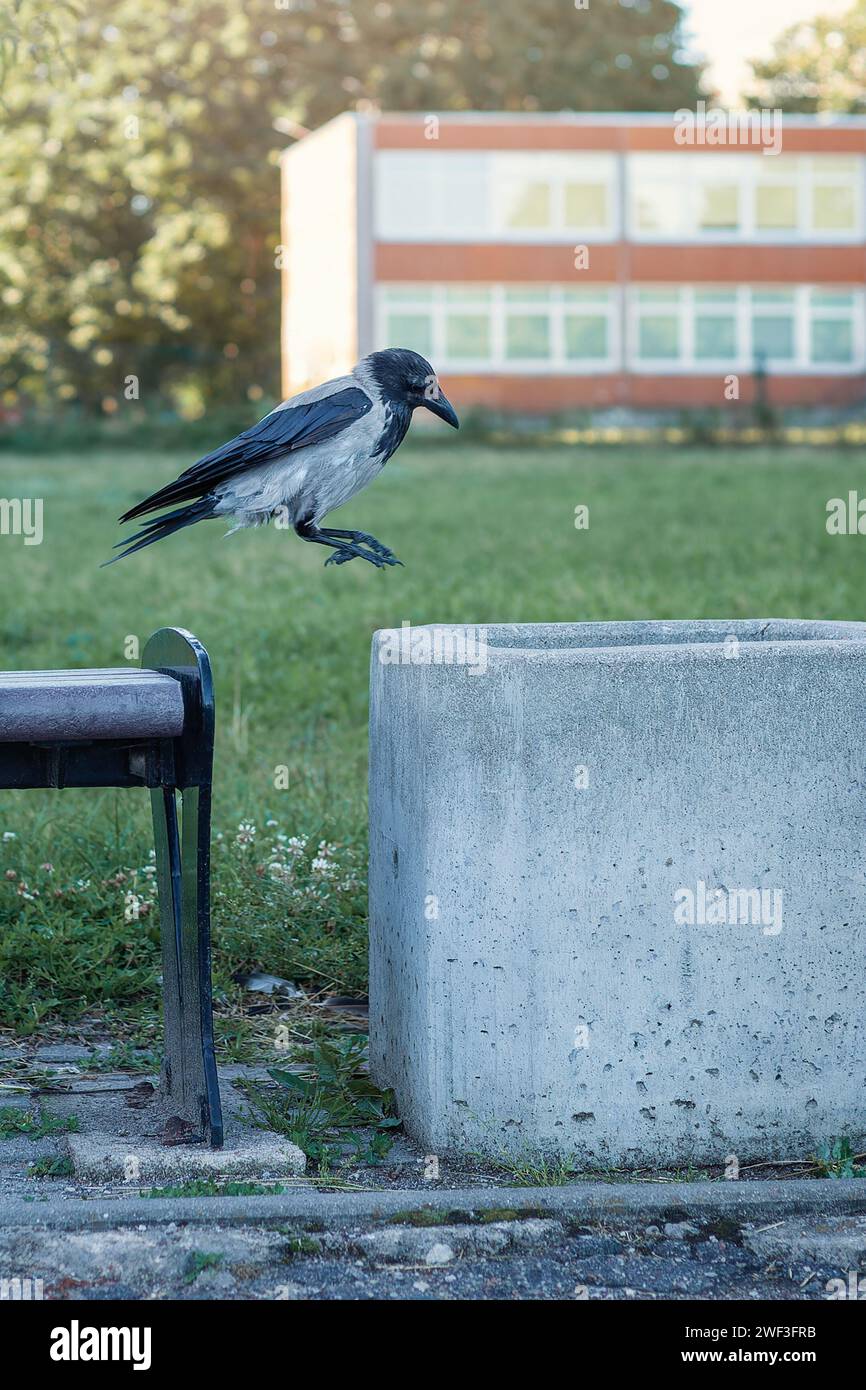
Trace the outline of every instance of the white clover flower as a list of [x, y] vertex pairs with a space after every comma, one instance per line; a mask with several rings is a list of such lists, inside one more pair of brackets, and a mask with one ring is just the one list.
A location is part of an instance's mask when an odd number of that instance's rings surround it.
[[250, 844], [254, 841], [256, 834], [256, 827], [253, 823], [241, 822], [238, 827], [238, 831], [235, 839], [235, 843], [242, 848]]
[[312, 873], [321, 877], [333, 878], [337, 871], [337, 866], [327, 857], [320, 856], [313, 859], [310, 866]]
[[293, 875], [290, 867], [278, 861], [273, 861], [268, 866], [268, 871], [273, 878], [285, 881], [290, 880]]
[[2, 841], [8, 841], [14, 840], [18, 837], [15, 832], [7, 831], [2, 833]]

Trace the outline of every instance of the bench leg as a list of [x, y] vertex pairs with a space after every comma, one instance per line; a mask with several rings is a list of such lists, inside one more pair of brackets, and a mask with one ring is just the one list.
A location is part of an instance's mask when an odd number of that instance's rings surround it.
[[151, 791], [161, 923], [165, 1047], [161, 1089], [170, 1124], [169, 1136], [190, 1142], [209, 1142], [213, 1148], [223, 1147], [223, 1127], [213, 1040], [209, 898], [210, 852], [210, 787], [190, 786], [182, 790], [182, 820], [179, 828], [175, 788], [161, 787]]

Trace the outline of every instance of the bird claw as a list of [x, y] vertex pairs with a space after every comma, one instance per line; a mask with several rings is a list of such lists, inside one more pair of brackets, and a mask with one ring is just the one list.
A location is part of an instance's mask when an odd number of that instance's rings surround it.
[[384, 546], [379, 545], [376, 553], [383, 561], [387, 565], [393, 566], [397, 565], [402, 566], [403, 564], [394, 554], [391, 550]]
[[393, 552], [373, 537], [359, 535], [356, 541], [333, 551], [325, 562], [325, 567], [331, 564], [342, 565], [355, 558], [363, 558], [378, 568], [389, 566], [403, 565]]
[[386, 560], [394, 560], [395, 558], [391, 550], [371, 535], [364, 533], [357, 533], [356, 538], [356, 543], [364, 545]]
[[325, 567], [331, 564], [340, 565], [347, 563], [355, 558], [363, 558], [378, 568], [383, 568], [386, 564], [391, 563], [378, 556], [359, 549], [347, 549], [334, 550], [325, 562]]

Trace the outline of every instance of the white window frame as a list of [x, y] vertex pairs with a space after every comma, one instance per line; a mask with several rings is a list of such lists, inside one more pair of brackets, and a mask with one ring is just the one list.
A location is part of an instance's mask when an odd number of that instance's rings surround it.
[[[468, 244], [482, 242], [567, 245], [608, 244], [619, 240], [621, 233], [620, 158], [612, 151], [440, 151], [433, 149], [410, 151], [402, 149], [377, 151], [374, 163], [374, 239], [385, 244], [429, 243]], [[408, 157], [423, 160], [426, 178], [433, 191], [434, 215], [423, 231], [396, 230], [385, 220], [386, 188], [390, 165]], [[546, 228], [513, 228], [506, 225], [503, 189], [506, 179], [515, 178], [514, 169], [524, 169], [527, 183], [542, 181], [551, 183], [551, 226]], [[480, 162], [480, 178], [486, 183], [485, 216], [483, 224], [469, 231], [454, 227], [449, 211], [453, 205], [449, 196], [448, 171], [452, 161], [463, 161], [465, 169]], [[604, 228], [566, 224], [565, 216], [565, 188], [568, 183], [582, 181], [605, 185], [608, 219]]]
[[[582, 286], [538, 284], [420, 284], [415, 286], [395, 282], [378, 284], [375, 299], [375, 334], [378, 347], [401, 346], [387, 341], [388, 312], [431, 313], [433, 350], [431, 355], [437, 370], [455, 375], [554, 375], [583, 376], [595, 373], [611, 373], [621, 370], [620, 315], [620, 292], [616, 286], [604, 284]], [[449, 289], [489, 291], [490, 303], [482, 306], [490, 315], [491, 356], [487, 358], [449, 358], [446, 349], [446, 322], [448, 311], [458, 307], [446, 294]], [[506, 320], [508, 313], [522, 308], [508, 299], [508, 294], [521, 290], [528, 292], [548, 291], [551, 298], [546, 305], [527, 302], [523, 311], [527, 314], [543, 312], [549, 316], [551, 355], [545, 358], [506, 358]], [[576, 289], [606, 297], [606, 303], [598, 305], [599, 315], [607, 318], [607, 357], [576, 359], [565, 355], [565, 320], [569, 313], [579, 309], [579, 304], [568, 295]], [[413, 288], [431, 296], [429, 300], [406, 300], [397, 305], [388, 303], [388, 291], [393, 288], [404, 293]], [[471, 298], [458, 308], [467, 313], [474, 313]]]
[[[731, 372], [751, 373], [756, 366], [752, 343], [753, 295], [779, 291], [793, 294], [794, 359], [768, 359], [765, 364], [768, 374], [778, 376], [788, 375], [847, 376], [861, 374], [866, 366], [866, 295], [862, 286], [815, 284], [765, 284], [729, 286], [715, 284], [641, 284], [628, 286], [626, 301], [626, 371], [638, 375], [708, 375]], [[694, 353], [695, 312], [712, 313], [710, 306], [696, 306], [696, 296], [702, 293], [718, 292], [729, 288], [734, 293], [737, 351], [732, 358], [696, 359]], [[642, 307], [647, 314], [665, 312], [665, 305], [641, 305], [640, 291], [666, 292], [679, 295], [674, 309], [680, 325], [680, 354], [678, 358], [640, 358], [639, 353], [639, 325]], [[810, 358], [811, 324], [813, 317], [838, 319], [852, 324], [853, 359], [848, 363], [818, 363]], [[851, 309], [817, 306], [812, 303], [812, 292], [848, 294], [852, 296]], [[719, 305], [718, 313], [725, 317], [725, 310]]]
[[[636, 153], [626, 156], [627, 213], [627, 237], [634, 242], [658, 244], [803, 244], [852, 245], [863, 241], [864, 235], [864, 187], [866, 183], [866, 161], [861, 155], [779, 155], [786, 165], [778, 165], [776, 157], [746, 151], [709, 153], [704, 151], [661, 154]], [[812, 221], [812, 194], [816, 185], [836, 184], [850, 187], [851, 175], [822, 167], [822, 159], [850, 158], [854, 163], [854, 200], [855, 224], [852, 230], [816, 229]], [[652, 173], [655, 181], [663, 182], [666, 175], [670, 180], [671, 199], [679, 200], [686, 213], [681, 230], [643, 230], [638, 223], [638, 173]], [[740, 224], [736, 230], [702, 229], [697, 225], [700, 182], [713, 167], [717, 169], [712, 181], [735, 182], [739, 190]], [[757, 226], [757, 191], [759, 184], [769, 182], [788, 183], [791, 169], [796, 190], [798, 215], [795, 229], [764, 229]], [[689, 179], [689, 160], [700, 161], [691, 166], [694, 176]]]

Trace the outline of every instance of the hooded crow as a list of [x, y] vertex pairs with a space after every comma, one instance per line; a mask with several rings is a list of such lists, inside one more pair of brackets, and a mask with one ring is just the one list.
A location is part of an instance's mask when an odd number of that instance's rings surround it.
[[114, 547], [127, 547], [108, 564], [202, 520], [225, 517], [234, 520], [231, 529], [264, 524], [274, 517], [292, 527], [301, 539], [331, 547], [326, 564], [343, 564], [358, 556], [379, 568], [401, 563], [386, 546], [367, 533], [321, 527], [322, 520], [374, 479], [405, 438], [415, 408], [423, 406], [455, 428], [460, 427], [456, 413], [439, 386], [436, 372], [421, 355], [406, 349], [388, 349], [365, 356], [350, 373], [288, 399], [253, 426], [184, 471], [181, 476], [129, 510], [119, 519], [123, 523], [160, 510], [163, 514], [144, 523], [141, 530]]

